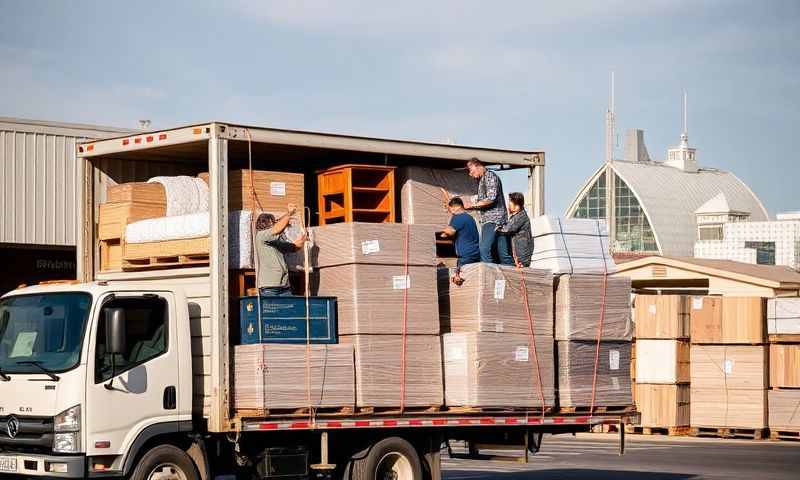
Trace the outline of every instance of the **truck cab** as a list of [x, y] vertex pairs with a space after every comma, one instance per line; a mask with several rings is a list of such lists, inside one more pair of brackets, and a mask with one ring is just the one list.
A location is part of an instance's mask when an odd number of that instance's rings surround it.
[[166, 435], [177, 435], [192, 429], [192, 373], [190, 328], [186, 298], [181, 290], [142, 290], [141, 286], [96, 282], [85, 284], [65, 284], [20, 288], [0, 298], [0, 477], [41, 476], [81, 478], [131, 472], [135, 456], [149, 440]]

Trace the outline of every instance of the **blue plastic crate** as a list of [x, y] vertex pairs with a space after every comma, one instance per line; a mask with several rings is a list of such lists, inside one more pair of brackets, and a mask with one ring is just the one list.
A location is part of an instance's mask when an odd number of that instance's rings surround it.
[[[241, 344], [274, 343], [306, 343], [306, 302], [303, 296], [250, 296], [240, 298]], [[337, 325], [337, 306], [336, 297], [309, 297], [310, 313], [311, 343], [322, 344], [338, 344]]]

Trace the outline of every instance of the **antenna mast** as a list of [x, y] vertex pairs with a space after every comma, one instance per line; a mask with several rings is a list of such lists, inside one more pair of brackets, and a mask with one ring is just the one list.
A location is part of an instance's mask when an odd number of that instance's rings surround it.
[[606, 113], [606, 125], [605, 140], [606, 144], [605, 159], [606, 163], [613, 161], [615, 140], [615, 75], [613, 71], [611, 73], [611, 92], [609, 106]]

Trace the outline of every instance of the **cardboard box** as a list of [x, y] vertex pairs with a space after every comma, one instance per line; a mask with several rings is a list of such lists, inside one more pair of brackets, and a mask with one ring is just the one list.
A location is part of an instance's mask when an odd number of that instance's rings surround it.
[[[430, 225], [408, 225], [389, 223], [367, 223], [353, 222], [320, 226], [312, 229], [312, 235], [314, 244], [311, 261], [313, 267], [325, 267], [356, 263], [390, 265], [436, 266], [435, 239], [435, 227]], [[406, 229], [408, 229], [408, 245], [406, 245]]]
[[166, 209], [166, 191], [162, 184], [154, 182], [150, 183], [146, 182], [131, 182], [108, 186], [105, 200], [109, 203], [133, 203], [159, 205]]
[[492, 407], [551, 407], [555, 405], [554, 386], [553, 344], [551, 339], [536, 338], [535, 351], [530, 337], [526, 335], [487, 333], [450, 333], [442, 336], [443, 346], [445, 390], [445, 403], [449, 406]]
[[768, 421], [769, 427], [773, 432], [782, 430], [787, 431], [796, 432], [800, 431], [800, 390], [797, 389], [793, 390], [769, 390], [768, 395], [769, 417]]
[[[467, 202], [477, 193], [477, 181], [471, 178], [465, 169], [455, 170], [449, 170], [410, 166], [397, 169], [398, 183], [400, 187], [400, 201], [402, 222], [412, 224], [427, 224], [434, 225], [440, 230], [449, 223], [451, 216], [446, 207], [448, 200], [456, 196]], [[478, 214], [474, 212], [474, 219], [478, 220]]]
[[690, 382], [690, 345], [688, 341], [637, 339], [636, 344], [636, 376], [638, 383], [653, 384], [674, 384]]
[[726, 389], [708, 388], [700, 387], [692, 384], [690, 388], [691, 394], [691, 426], [695, 427], [734, 428], [765, 428], [767, 424], [767, 390], [730, 388]]
[[767, 313], [768, 333], [776, 335], [800, 335], [800, 298], [774, 298], [768, 300], [767, 307]]
[[98, 226], [98, 240], [123, 239], [127, 224], [146, 219], [159, 217], [163, 217], [166, 213], [166, 206], [157, 204], [147, 203], [123, 202], [119, 203], [107, 203], [99, 205]]
[[[597, 372], [594, 399], [594, 406], [624, 406], [632, 404], [632, 391], [630, 375], [630, 358], [631, 346], [630, 342], [601, 342], [599, 357], [596, 357], [596, 341], [557, 341], [558, 390], [559, 406], [564, 407], [574, 406], [587, 407], [592, 405], [592, 388], [595, 371]], [[596, 367], [594, 361], [598, 359]]]
[[691, 297], [691, 342], [699, 344], [756, 344], [765, 343], [766, 337], [765, 300], [758, 297]]
[[678, 295], [636, 295], [634, 311], [635, 335], [636, 339], [673, 339], [690, 338], [689, 297]]
[[[629, 277], [606, 277], [597, 275], [576, 274], [560, 276], [556, 282], [555, 305], [555, 340], [595, 340], [599, 337], [603, 340], [631, 340], [633, 331], [631, 319], [631, 281]], [[600, 331], [602, 314], [602, 332]]]
[[[276, 212], [285, 212], [288, 204], [292, 203], [297, 206], [299, 215], [304, 215], [305, 198], [304, 187], [304, 174], [297, 173], [257, 170], [253, 170], [252, 182], [261, 208], [253, 201], [251, 190], [250, 170], [234, 170], [228, 172], [228, 211], [241, 210]], [[208, 183], [209, 179], [208, 172], [197, 175]]]
[[690, 385], [669, 385], [636, 383], [635, 388], [637, 409], [641, 415], [640, 425], [646, 427], [656, 427], [665, 428], [690, 425]]
[[[800, 388], [800, 344], [771, 344], [769, 356], [770, 360], [770, 387], [775, 388]], [[797, 414], [800, 415], [800, 410]]]

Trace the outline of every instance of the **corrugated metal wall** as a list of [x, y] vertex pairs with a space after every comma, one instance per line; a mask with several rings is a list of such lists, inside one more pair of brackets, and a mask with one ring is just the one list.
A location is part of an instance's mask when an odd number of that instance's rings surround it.
[[[76, 244], [77, 203], [76, 168], [76, 143], [85, 139], [120, 135], [123, 130], [98, 128], [93, 131], [90, 126], [80, 125], [73, 128], [68, 124], [52, 123], [20, 120], [16, 122], [11, 119], [0, 119], [0, 233], [0, 243], [72, 246]], [[87, 138], [86, 133], [97, 133]]]

